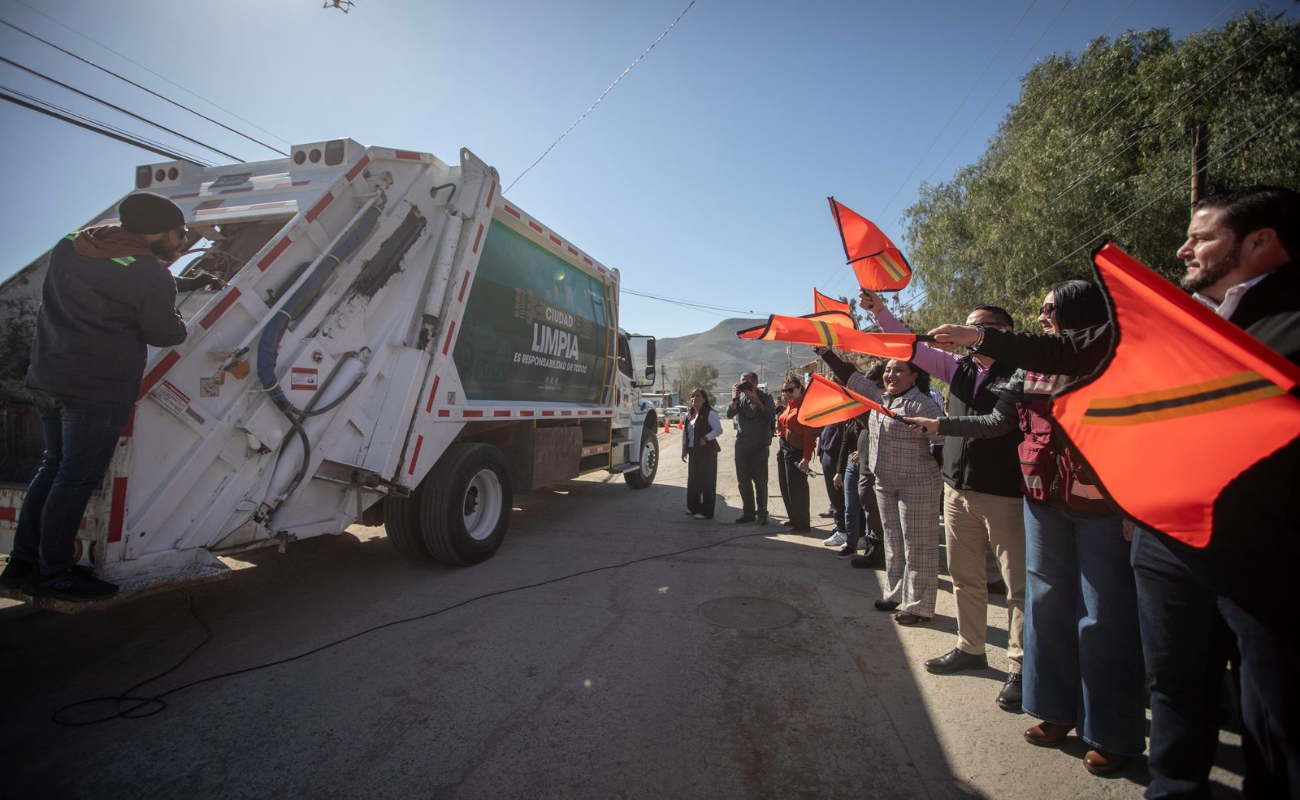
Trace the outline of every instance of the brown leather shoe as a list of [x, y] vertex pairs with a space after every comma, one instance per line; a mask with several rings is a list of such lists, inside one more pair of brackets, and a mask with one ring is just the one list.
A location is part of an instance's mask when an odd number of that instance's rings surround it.
[[1063, 744], [1074, 725], [1048, 722], [1041, 722], [1024, 731], [1024, 737], [1028, 742], [1037, 746], [1048, 747], [1058, 747]]
[[1094, 749], [1088, 751], [1084, 757], [1084, 764], [1088, 771], [1095, 775], [1110, 775], [1122, 769], [1127, 762], [1127, 756]]

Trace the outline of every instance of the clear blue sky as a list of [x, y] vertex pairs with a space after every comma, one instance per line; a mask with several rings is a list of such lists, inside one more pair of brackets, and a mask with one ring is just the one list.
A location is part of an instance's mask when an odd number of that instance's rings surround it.
[[[824, 197], [831, 195], [878, 222], [904, 247], [897, 219], [924, 179], [943, 180], [978, 156], [1019, 87], [1018, 78], [1046, 53], [1082, 50], [1096, 36], [1167, 25], [1178, 38], [1252, 6], [1219, 0], [1073, 0], [961, 3], [699, 0], [678, 25], [551, 154], [508, 194], [512, 200], [608, 265], [621, 269], [624, 287], [763, 313], [809, 313], [811, 287], [846, 293], [852, 286]], [[27, 0], [35, 7], [291, 143], [348, 136], [366, 144], [428, 151], [451, 163], [464, 145], [497, 168], [508, 185], [661, 33], [690, 0], [421, 0], [359, 0], [349, 15], [322, 9], [319, 0]], [[6, 278], [132, 187], [134, 167], [160, 158], [6, 103], [0, 105], [6, 185], [0, 222], [0, 279]], [[6, 28], [0, 28], [2, 54], [251, 161], [275, 154], [176, 109]], [[275, 145], [284, 144], [156, 78], [12, 0], [0, 0], [1, 17]], [[704, 330], [726, 316], [624, 295], [622, 324], [633, 331], [671, 337]], [[0, 83], [143, 133], [144, 126], [1, 63]], [[970, 96], [924, 160], [922, 155], [969, 91]], [[1019, 25], [978, 84], [976, 80], [1018, 21]], [[195, 150], [155, 130], [150, 137]]]

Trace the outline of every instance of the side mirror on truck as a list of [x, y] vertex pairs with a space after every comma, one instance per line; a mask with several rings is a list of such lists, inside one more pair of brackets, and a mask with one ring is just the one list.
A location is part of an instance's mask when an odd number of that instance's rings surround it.
[[656, 374], [655, 360], [656, 354], [655, 347], [656, 341], [654, 337], [636, 335], [628, 336], [629, 347], [631, 351], [633, 364], [645, 364], [642, 372], [639, 376], [634, 367], [633, 372], [634, 384], [638, 387], [652, 386], [655, 382]]

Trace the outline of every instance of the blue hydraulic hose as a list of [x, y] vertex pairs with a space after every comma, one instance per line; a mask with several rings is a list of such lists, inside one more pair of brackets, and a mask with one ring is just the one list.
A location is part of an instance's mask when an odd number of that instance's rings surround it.
[[379, 217], [380, 209], [372, 207], [362, 217], [353, 228], [318, 265], [314, 272], [298, 289], [264, 329], [257, 347], [258, 377], [269, 397], [279, 408], [287, 412], [293, 408], [283, 390], [279, 387], [276, 372], [279, 344], [289, 323], [301, 316], [312, 304], [331, 276], [341, 263], [346, 260], [371, 233]]

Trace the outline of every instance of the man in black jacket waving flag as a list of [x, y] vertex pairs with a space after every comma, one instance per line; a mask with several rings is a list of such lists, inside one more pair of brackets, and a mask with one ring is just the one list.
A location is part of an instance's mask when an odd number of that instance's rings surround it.
[[1217, 737], [1217, 701], [1228, 644], [1234, 639], [1240, 653], [1246, 797], [1293, 797], [1300, 794], [1300, 647], [1294, 634], [1292, 578], [1300, 551], [1300, 507], [1295, 498], [1300, 469], [1300, 195], [1285, 188], [1258, 187], [1208, 198], [1197, 205], [1180, 255], [1187, 269], [1182, 293], [1113, 246], [1103, 247], [1093, 258], [1112, 307], [1109, 324], [1061, 338], [946, 325], [931, 332], [941, 344], [969, 346], [1000, 361], [1042, 372], [1089, 376], [1058, 393], [1052, 401], [1055, 423], [1087, 461], [1107, 495], [1140, 525], [1132, 548], [1145, 659], [1152, 677], [1149, 797], [1208, 796], [1208, 774]]

